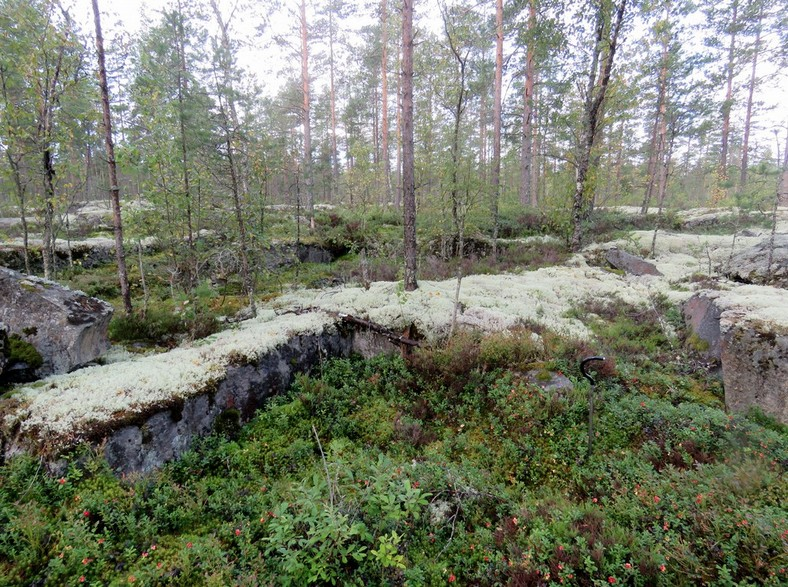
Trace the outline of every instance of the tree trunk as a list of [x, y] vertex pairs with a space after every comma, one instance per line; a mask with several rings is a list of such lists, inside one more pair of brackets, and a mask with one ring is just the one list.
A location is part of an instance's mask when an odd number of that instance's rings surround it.
[[[728, 153], [729, 147], [730, 119], [733, 100], [733, 91], [734, 65], [736, 50], [736, 35], [738, 24], [738, 0], [733, 0], [732, 5], [732, 15], [730, 25], [730, 39], [728, 55], [728, 60], [726, 68], [726, 93], [722, 108], [721, 148], [718, 169], [718, 180], [720, 184], [727, 179]], [[714, 199], [718, 201], [722, 199], [723, 195], [722, 188], [718, 185]]]
[[676, 124], [674, 119], [671, 124], [671, 130], [669, 139], [664, 149], [665, 151], [662, 157], [658, 177], [658, 185], [657, 189], [658, 203], [657, 221], [654, 232], [650, 251], [651, 257], [655, 257], [656, 240], [658, 230], [662, 227], [662, 223], [664, 216], [664, 206], [667, 190], [667, 184], [670, 173], [670, 165], [674, 148], [676, 136]]
[[[25, 267], [25, 273], [31, 274], [29, 258], [29, 234], [26, 215], [26, 187], [22, 180], [20, 168], [21, 156], [17, 156], [14, 152], [13, 144], [15, 136], [14, 126], [10, 119], [6, 118], [7, 122], [6, 129], [6, 136], [5, 155], [10, 167], [15, 191], [19, 203], [20, 219], [23, 230], [23, 251]], [[6, 112], [6, 117], [10, 116], [11, 107], [8, 91], [6, 73], [3, 67], [0, 65], [0, 90], [2, 91], [3, 101]]]
[[761, 39], [763, 12], [763, 3], [761, 3], [759, 9], [756, 25], [756, 35], [752, 58], [752, 63], [751, 74], [749, 82], [747, 104], [742, 147], [741, 165], [739, 190], [741, 191], [745, 188], [748, 178], [748, 158], [749, 140], [751, 129], [751, 125], [754, 93], [757, 79], [756, 74], [758, 59], [761, 47]]
[[404, 286], [405, 291], [413, 291], [418, 287], [416, 276], [417, 246], [416, 239], [415, 171], [414, 152], [413, 87], [413, 0], [403, 0], [402, 43], [402, 138], [403, 145], [402, 166], [403, 199], [404, 211], [404, 241], [405, 263]]
[[571, 250], [577, 252], [582, 245], [582, 222], [587, 204], [594, 186], [589, 180], [589, 170], [592, 152], [597, 140], [601, 126], [601, 114], [610, 79], [619, 36], [622, 26], [627, 0], [622, 0], [619, 5], [615, 7], [615, 19], [607, 33], [605, 23], [606, 19], [604, 3], [598, 7], [595, 43], [592, 55], [592, 64], [590, 69], [582, 123], [581, 137], [577, 162], [575, 188], [572, 209], [572, 234], [570, 244]]
[[337, 139], [337, 126], [336, 103], [334, 50], [334, 35], [333, 10], [329, 10], [329, 43], [330, 105], [331, 129], [331, 152], [330, 156], [331, 172], [331, 178], [330, 199], [337, 193], [339, 184], [339, 161]]
[[501, 163], [501, 129], [502, 107], [502, 80], [503, 58], [503, 0], [496, 0], [496, 52], [495, 71], [493, 117], [493, 141], [492, 192], [491, 212], [493, 227], [493, 244], [492, 248], [493, 258], [497, 257], [499, 222], [500, 179]]
[[[186, 209], [187, 231], [187, 238], [190, 254], [194, 253], [194, 235], [192, 213], [192, 198], [190, 180], [188, 150], [186, 132], [185, 94], [187, 83], [187, 74], [185, 50], [185, 37], [181, 1], [178, 0], [177, 46], [179, 61], [177, 80], [178, 84], [177, 95], [179, 110], [179, 123], [181, 155], [182, 177]], [[189, 282], [193, 285], [196, 275], [196, 267], [193, 274], [189, 276]]]
[[654, 192], [658, 187], [660, 175], [665, 155], [666, 135], [667, 95], [669, 60], [669, 35], [663, 33], [658, 84], [657, 106], [651, 141], [651, 151], [649, 159], [647, 185], [644, 199], [641, 208], [641, 214], [647, 214]]
[[[402, 207], [402, 197], [404, 190], [403, 178], [402, 175], [403, 163], [402, 159], [403, 143], [402, 112], [402, 76], [399, 76], [397, 87], [396, 122], [396, 159], [397, 181], [398, 185], [395, 191], [395, 209], [399, 212]], [[398, 51], [398, 57], [399, 61], [397, 69], [402, 70], [402, 60], [401, 51]]]
[[382, 45], [381, 68], [381, 85], [382, 105], [381, 109], [382, 123], [382, 144], [381, 148], [384, 174], [384, 191], [386, 204], [390, 203], [392, 186], [391, 183], [391, 165], [389, 151], [388, 80], [387, 72], [388, 62], [388, 56], [387, 47], [388, 43], [387, 0], [381, 0], [380, 8], [381, 12], [381, 25]]
[[[372, 88], [372, 126], [373, 156], [373, 165], [377, 167], [380, 162], [380, 118], [378, 94], [378, 88], [376, 84]], [[381, 194], [381, 203], [383, 198]]]
[[57, 85], [60, 78], [64, 47], [60, 47], [58, 53], [54, 71], [49, 82], [44, 89], [45, 94], [42, 98], [40, 107], [38, 135], [41, 141], [41, 152], [43, 168], [44, 194], [42, 259], [45, 279], [53, 279], [55, 268], [54, 200], [56, 195], [55, 188], [55, 175], [54, 158], [52, 150], [52, 139]]
[[532, 175], [533, 159], [533, 99], [535, 66], [534, 61], [534, 47], [535, 41], [533, 35], [536, 24], [536, 13], [535, 0], [529, 0], [528, 39], [524, 77], [523, 124], [523, 128], [520, 164], [520, 201], [523, 206], [531, 204], [534, 208], [537, 204], [537, 195], [533, 187]]
[[[464, 214], [460, 198], [459, 179], [460, 139], [460, 133], [462, 117], [466, 106], [466, 70], [468, 54], [462, 55], [456, 44], [456, 40], [449, 31], [448, 16], [444, 14], [444, 28], [451, 51], [456, 61], [459, 72], [459, 85], [456, 102], [453, 108], [452, 115], [454, 122], [450, 147], [451, 166], [450, 173], [450, 192], [451, 210], [456, 242], [462, 240], [462, 229], [464, 222]], [[462, 261], [462, 249], [456, 252]]]
[[539, 181], [544, 168], [544, 160], [542, 148], [542, 140], [539, 130], [542, 123], [539, 121], [544, 120], [541, 112], [536, 91], [536, 73], [534, 70], [533, 79], [534, 91], [532, 95], [530, 116], [532, 121], [529, 134], [531, 141], [530, 151], [531, 155], [530, 176], [531, 185], [530, 190], [530, 205], [536, 208], [540, 199], [540, 192], [546, 191], [546, 182]]
[[620, 196], [622, 177], [622, 172], [624, 156], [625, 122], [623, 118], [620, 122], [619, 135], [619, 148], [617, 149], [614, 167], [614, 182], [611, 191], [611, 197], [614, 203], [616, 202], [617, 196]]
[[312, 172], [311, 118], [310, 99], [310, 86], [308, 60], [308, 29], [306, 15], [306, 0], [301, 0], [300, 7], [301, 53], [301, 70], [303, 101], [302, 107], [303, 125], [303, 160], [304, 188], [307, 193], [307, 214], [311, 229], [314, 229], [314, 196]]
[[98, 0], [92, 0], [95, 28], [99, 79], [102, 107], [108, 170], [110, 182], [110, 197], [113, 214], [113, 221], [115, 244], [116, 260], [118, 267], [118, 277], [125, 313], [130, 316], [133, 312], [125, 258], [119, 189], [113, 139], [111, 115], [105, 61], [105, 55]]
[[486, 184], [488, 180], [487, 172], [489, 147], [488, 146], [488, 135], [487, 92], [487, 87], [481, 91], [479, 98], [479, 153], [480, 177], [483, 184]]
[[55, 191], [54, 182], [55, 175], [54, 164], [52, 154], [48, 145], [43, 152], [42, 157], [44, 172], [44, 191], [45, 199], [43, 215], [42, 256], [44, 275], [45, 279], [54, 279], [55, 263], [54, 206]]
[[[234, 211], [239, 233], [239, 255], [241, 262], [241, 277], [252, 315], [256, 315], [256, 309], [254, 297], [254, 278], [250, 269], [248, 254], [248, 238], [243, 213], [243, 202], [248, 196], [248, 184], [244, 167], [238, 160], [239, 150], [236, 145], [239, 128], [239, 121], [235, 104], [235, 94], [231, 66], [232, 46], [229, 35], [228, 24], [224, 22], [219, 8], [215, 0], [210, 1], [220, 29], [223, 57], [220, 61], [223, 78], [223, 87], [217, 87], [217, 92], [220, 112], [224, 128], [228, 165], [230, 173], [230, 186], [233, 199]], [[222, 93], [225, 93], [226, 109], [222, 99]]]
[[[772, 226], [770, 235], [769, 252], [767, 264], [767, 277], [770, 277], [773, 263], [774, 242], [775, 238], [777, 223], [777, 209], [779, 205], [783, 188], [788, 188], [788, 186], [783, 186], [783, 182], [788, 180], [788, 133], [787, 131], [785, 146], [783, 152], [783, 157], [781, 173], [778, 174], [777, 183], [777, 187], [774, 200], [772, 214]], [[778, 160], [779, 158], [779, 143], [778, 145]]]

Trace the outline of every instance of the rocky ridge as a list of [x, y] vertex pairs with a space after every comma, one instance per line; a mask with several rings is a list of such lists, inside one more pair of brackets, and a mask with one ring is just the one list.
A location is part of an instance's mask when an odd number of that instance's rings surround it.
[[[291, 340], [334, 335], [338, 313], [350, 313], [396, 330], [412, 324], [428, 338], [438, 339], [451, 331], [456, 279], [441, 281], [422, 281], [415, 292], [404, 292], [398, 283], [376, 282], [367, 288], [346, 286], [317, 290], [292, 290], [272, 302], [257, 318], [190, 346], [162, 354], [84, 370], [71, 375], [52, 377], [37, 386], [20, 389], [13, 409], [6, 409], [4, 428], [11, 433], [3, 451], [9, 455], [30, 441], [61, 447], [104, 433], [119, 463], [125, 459], [144, 470], [172, 457], [221, 413], [236, 407], [248, 386], [257, 400], [266, 396], [266, 356], [280, 356]], [[729, 236], [658, 233], [655, 259], [649, 260], [662, 275], [620, 275], [599, 264], [600, 254], [614, 247], [639, 255], [652, 243], [653, 231], [638, 231], [628, 239], [590, 247], [564, 265], [515, 274], [492, 276], [474, 275], [463, 278], [457, 327], [499, 331], [534, 323], [573, 337], [586, 338], [592, 336], [584, 324], [567, 312], [586, 297], [609, 299], [639, 305], [651, 304], [655, 296], [664, 295], [676, 303], [685, 303], [700, 288], [690, 279], [699, 273], [713, 273], [732, 256], [733, 239]], [[785, 289], [721, 281], [719, 288], [720, 332], [738, 332], [742, 335], [720, 349], [720, 361], [730, 363], [729, 373], [742, 373], [759, 368], [759, 364], [734, 363], [734, 358], [746, 356], [743, 349], [777, 365], [784, 361], [781, 354], [788, 326], [788, 302]], [[144, 430], [159, 430], [157, 442], [173, 442], [179, 448], [173, 452], [156, 448], [157, 457], [146, 457], [153, 449]], [[735, 248], [753, 245], [763, 236], [737, 236]], [[224, 403], [214, 404], [216, 389], [236, 389]], [[237, 367], [251, 364], [254, 374], [236, 379]], [[760, 407], [779, 419], [784, 419], [783, 412], [767, 403]], [[730, 398], [730, 409], [745, 409], [750, 404]], [[740, 384], [761, 389], [776, 379]], [[335, 342], [331, 348], [340, 354], [349, 348], [346, 343]], [[784, 219], [777, 231], [788, 233], [788, 223]], [[201, 407], [184, 408], [186, 401], [200, 402]], [[739, 385], [732, 374], [725, 385]], [[284, 351], [285, 357], [301, 351]], [[774, 313], [775, 306], [787, 311]]]

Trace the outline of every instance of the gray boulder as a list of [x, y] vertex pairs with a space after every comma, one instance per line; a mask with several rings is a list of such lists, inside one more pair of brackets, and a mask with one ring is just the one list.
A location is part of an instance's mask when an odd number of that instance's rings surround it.
[[614, 247], [608, 250], [605, 255], [606, 261], [612, 266], [617, 269], [625, 271], [626, 273], [638, 276], [647, 275], [661, 276], [662, 274], [655, 265], [641, 258]]
[[540, 370], [532, 370], [525, 373], [525, 380], [530, 383], [537, 386], [546, 391], [557, 392], [568, 391], [574, 389], [574, 384], [563, 374], [555, 372]]
[[36, 373], [39, 378], [50, 374], [64, 373], [95, 359], [110, 347], [107, 332], [113, 309], [108, 303], [50, 281], [30, 276], [5, 268], [0, 267], [0, 321], [4, 322], [9, 331], [18, 335], [25, 341], [33, 345], [43, 358], [43, 363]]
[[768, 264], [770, 249], [770, 238], [765, 238], [757, 244], [742, 250], [732, 256], [730, 262], [723, 272], [729, 278], [739, 282], [788, 288], [788, 234], [775, 234], [771, 269]]

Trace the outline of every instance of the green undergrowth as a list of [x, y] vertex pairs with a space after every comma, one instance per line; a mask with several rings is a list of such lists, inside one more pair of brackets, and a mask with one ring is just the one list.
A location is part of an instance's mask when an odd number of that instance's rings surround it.
[[[576, 371], [576, 358], [591, 349], [543, 331], [540, 338], [527, 329], [509, 335], [460, 334], [439, 347], [421, 349], [409, 358], [337, 359], [322, 363], [240, 428], [221, 423], [224, 434], [205, 437], [179, 460], [148, 476], [115, 477], [100, 458], [87, 450], [69, 457], [65, 469], [52, 476], [37, 459], [20, 455], [0, 469], [0, 585], [311, 585], [604, 585], [786, 584], [788, 434], [765, 415], [733, 416], [672, 390], [693, 376], [625, 357], [598, 367], [592, 452], [588, 455], [588, 385]], [[571, 390], [543, 391], [529, 374], [561, 370], [576, 384]], [[651, 341], [660, 352], [669, 342]]]

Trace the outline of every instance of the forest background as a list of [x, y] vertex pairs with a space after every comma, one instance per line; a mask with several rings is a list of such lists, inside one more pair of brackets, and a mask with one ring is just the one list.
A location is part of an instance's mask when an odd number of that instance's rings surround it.
[[[786, 0], [575, 2], [539, 0], [498, 1], [408, 2], [415, 15], [413, 111], [415, 194], [423, 234], [481, 232], [496, 238], [516, 231], [517, 215], [528, 207], [576, 248], [580, 243], [579, 225], [596, 206], [635, 205], [642, 210], [732, 204], [747, 209], [770, 209], [788, 137], [780, 100], [785, 93], [788, 52]], [[242, 2], [177, 0], [162, 7], [122, 11], [107, 5], [107, 71], [119, 191], [125, 207], [127, 242], [155, 235], [169, 253], [170, 271], [188, 290], [199, 285], [201, 229], [216, 229], [232, 244], [229, 263], [237, 270], [249, 263], [244, 252], [276, 235], [265, 216], [277, 205], [296, 206], [307, 230], [315, 231], [315, 209], [324, 203], [366, 218], [376, 208], [401, 214], [405, 91], [401, 82], [403, 5], [399, 2]], [[5, 40], [0, 60], [0, 147], [3, 151], [1, 206], [6, 216], [21, 216], [27, 269], [29, 221], [42, 230], [45, 274], [53, 275], [55, 238], [69, 235], [67, 211], [77, 202], [106, 201], [110, 190], [90, 6], [42, 0], [3, 0], [0, 29]], [[251, 295], [250, 277], [242, 279]]]

